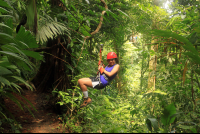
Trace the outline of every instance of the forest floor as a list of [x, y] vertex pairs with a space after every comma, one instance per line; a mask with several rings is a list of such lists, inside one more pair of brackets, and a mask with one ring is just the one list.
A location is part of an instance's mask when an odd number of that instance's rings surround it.
[[[31, 102], [37, 111], [34, 110], [28, 102], [18, 95], [14, 93], [12, 94], [20, 100], [24, 102], [30, 109], [34, 115], [36, 117], [34, 118], [28, 110], [28, 109], [23, 106], [24, 110], [21, 110], [16, 103], [15, 103], [11, 100], [7, 98], [5, 98], [5, 104], [7, 108], [14, 116], [16, 120], [21, 126], [22, 127], [20, 131], [22, 133], [68, 133], [68, 131], [66, 129], [62, 128], [62, 124], [60, 120], [59, 119], [58, 115], [54, 112], [53, 108], [46, 108], [43, 106], [47, 103], [45, 99], [44, 99], [47, 95], [43, 93], [44, 94], [38, 94], [32, 91], [26, 90], [25, 89], [22, 95]], [[11, 127], [7, 126], [7, 128], [4, 128], [4, 132], [6, 133], [10, 133], [10, 131]]]

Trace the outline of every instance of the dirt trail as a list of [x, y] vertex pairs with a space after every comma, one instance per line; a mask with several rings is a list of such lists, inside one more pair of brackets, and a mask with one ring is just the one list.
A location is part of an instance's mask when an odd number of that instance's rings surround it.
[[[44, 106], [43, 104], [46, 103], [43, 96], [41, 95], [45, 96], [46, 95], [37, 94], [34, 92], [28, 90], [24, 90], [23, 96], [26, 98], [33, 104], [37, 111], [33, 110], [33, 108], [22, 98], [19, 95], [15, 94], [14, 94], [17, 98], [21, 100], [30, 108], [33, 113], [35, 117], [35, 119], [25, 107], [24, 110], [21, 110], [14, 102], [9, 99], [5, 99], [5, 102], [6, 106], [9, 110], [14, 116], [15, 118], [19, 123], [22, 126], [21, 133], [68, 133], [68, 131], [62, 128], [62, 124], [59, 119], [57, 115], [54, 113], [52, 108], [47, 110]], [[8, 133], [8, 130], [4, 130], [7, 131]]]

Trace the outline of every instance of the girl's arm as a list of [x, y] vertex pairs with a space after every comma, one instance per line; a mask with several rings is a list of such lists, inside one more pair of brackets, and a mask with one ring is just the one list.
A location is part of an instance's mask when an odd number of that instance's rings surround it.
[[117, 65], [115, 65], [111, 72], [109, 72], [105, 70], [104, 71], [105, 74], [109, 77], [113, 76], [114, 74], [118, 72], [120, 67], [118, 63]]

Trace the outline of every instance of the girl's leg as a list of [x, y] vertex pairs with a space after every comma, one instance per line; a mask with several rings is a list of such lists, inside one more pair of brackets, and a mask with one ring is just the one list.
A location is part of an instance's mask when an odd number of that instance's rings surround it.
[[83, 93], [84, 97], [84, 101], [82, 105], [80, 106], [81, 108], [86, 106], [92, 102], [91, 98], [87, 96], [89, 95], [88, 94], [87, 87], [92, 87], [92, 82], [90, 78], [81, 78], [83, 79], [79, 79], [78, 82]]
[[78, 82], [82, 91], [87, 91], [87, 87], [92, 87], [92, 82], [90, 78], [82, 78], [78, 80]]

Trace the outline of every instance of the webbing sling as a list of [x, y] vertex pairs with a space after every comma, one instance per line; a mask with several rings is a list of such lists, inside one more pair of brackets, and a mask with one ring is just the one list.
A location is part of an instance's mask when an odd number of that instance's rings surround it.
[[[100, 63], [98, 67], [99, 70], [100, 67], [104, 67], [103, 66], [102, 56], [103, 44], [99, 44], [101, 45], [100, 52], [100, 61], [99, 59]], [[100, 70], [97, 76], [98, 78], [99, 76], [99, 86], [101, 82], [100, 79]]]

